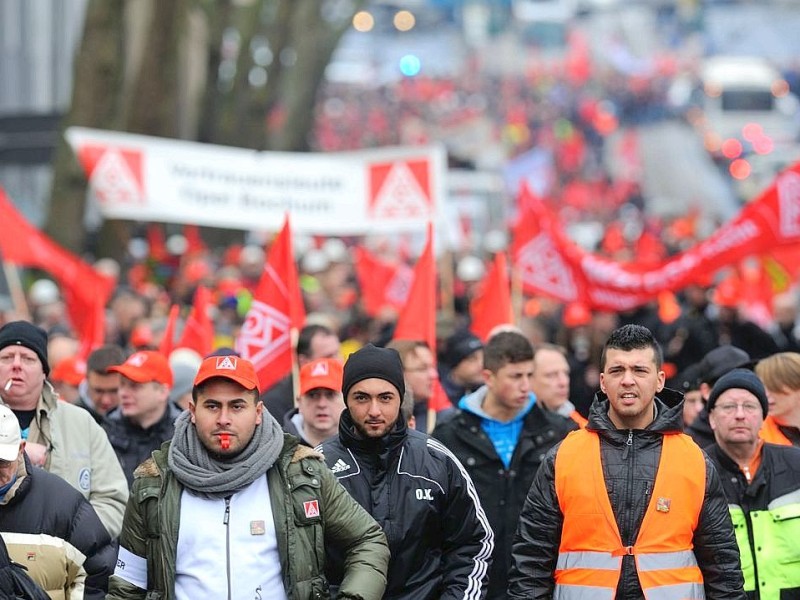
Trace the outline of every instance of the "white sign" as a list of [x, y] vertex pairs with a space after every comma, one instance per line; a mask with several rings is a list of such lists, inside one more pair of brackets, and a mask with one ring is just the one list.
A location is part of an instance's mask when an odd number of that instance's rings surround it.
[[105, 218], [182, 223], [251, 230], [278, 230], [287, 211], [291, 215], [293, 230], [307, 233], [336, 235], [423, 229], [427, 221], [441, 222], [446, 191], [446, 154], [442, 146], [384, 148], [342, 153], [308, 153], [260, 152], [239, 148], [73, 127], [66, 131], [67, 138], [89, 178], [90, 192]]

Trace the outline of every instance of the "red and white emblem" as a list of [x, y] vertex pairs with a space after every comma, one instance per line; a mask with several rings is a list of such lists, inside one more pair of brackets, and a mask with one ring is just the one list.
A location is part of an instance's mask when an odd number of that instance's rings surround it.
[[237, 349], [243, 357], [251, 361], [258, 371], [273, 361], [277, 356], [289, 348], [290, 342], [290, 321], [287, 315], [260, 301], [253, 300], [237, 341]]
[[78, 156], [90, 179], [90, 189], [100, 203], [118, 204], [119, 205], [144, 204], [143, 183], [143, 157], [141, 151], [120, 148], [112, 146], [87, 144], [79, 149]]
[[780, 231], [781, 235], [787, 238], [792, 238], [800, 235], [800, 175], [794, 172], [787, 172], [779, 177], [776, 184], [780, 217]]
[[547, 234], [541, 233], [523, 245], [519, 252], [517, 260], [522, 269], [522, 278], [524, 282], [538, 289], [554, 295], [555, 297], [564, 301], [573, 301], [577, 299], [577, 286], [570, 274], [570, 270], [563, 257]]
[[305, 515], [308, 518], [319, 517], [320, 515], [319, 508], [317, 500], [312, 500], [310, 501], [305, 501], [303, 504]]
[[398, 161], [370, 165], [369, 173], [369, 193], [368, 214], [374, 218], [402, 219], [409, 218], [423, 218], [431, 216], [433, 212], [433, 202], [429, 169], [431, 165], [427, 159], [420, 160]]

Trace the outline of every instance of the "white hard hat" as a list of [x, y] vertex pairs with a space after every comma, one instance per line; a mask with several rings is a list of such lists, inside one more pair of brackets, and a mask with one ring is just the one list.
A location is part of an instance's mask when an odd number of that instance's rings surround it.
[[29, 290], [29, 299], [32, 304], [37, 305], [45, 305], [57, 302], [60, 298], [60, 294], [58, 286], [52, 281], [48, 279], [39, 279], [32, 284]]
[[309, 249], [302, 258], [301, 265], [303, 271], [310, 274], [319, 273], [325, 271], [328, 267], [330, 262], [324, 251], [316, 249]]
[[485, 270], [483, 262], [478, 258], [474, 256], [466, 256], [458, 262], [456, 272], [457, 277], [462, 281], [467, 282], [477, 282], [483, 277]]

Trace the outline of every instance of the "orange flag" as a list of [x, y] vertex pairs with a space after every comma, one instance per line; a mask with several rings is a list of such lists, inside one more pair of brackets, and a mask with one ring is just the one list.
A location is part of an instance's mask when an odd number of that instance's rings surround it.
[[293, 252], [290, 222], [287, 214], [283, 227], [270, 246], [264, 270], [236, 343], [236, 348], [241, 356], [253, 362], [259, 377], [260, 389], [262, 393], [290, 372], [292, 365], [292, 330], [301, 328], [305, 320], [305, 314]]
[[507, 260], [505, 252], [497, 252], [494, 257], [492, 265], [480, 285], [477, 293], [470, 303], [469, 309], [471, 318], [470, 330], [485, 343], [491, 330], [498, 325], [513, 323], [513, 316], [510, 287], [510, 281], [507, 266]]
[[176, 325], [180, 310], [180, 306], [174, 303], [171, 307], [166, 326], [159, 347], [159, 352], [168, 358], [174, 347], [174, 334]]
[[202, 357], [207, 355], [213, 350], [214, 326], [208, 313], [211, 302], [211, 292], [204, 286], [198, 286], [195, 292], [193, 307], [186, 321], [181, 339], [174, 347], [179, 348], [184, 347], [197, 351]]
[[[413, 282], [411, 286], [407, 301], [400, 313], [394, 333], [393, 339], [422, 340], [426, 342], [431, 350], [434, 357], [436, 356], [436, 268], [433, 250], [433, 227], [429, 224], [428, 228], [426, 245], [414, 268]], [[433, 393], [428, 403], [429, 409], [439, 411], [452, 406], [438, 380], [435, 384]]]

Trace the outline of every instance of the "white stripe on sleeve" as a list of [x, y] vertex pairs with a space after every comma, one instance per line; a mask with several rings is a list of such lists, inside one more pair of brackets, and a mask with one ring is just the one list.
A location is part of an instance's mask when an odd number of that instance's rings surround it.
[[124, 547], [120, 546], [114, 575], [143, 590], [147, 590], [147, 562], [146, 558], [135, 555]]

